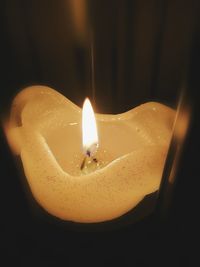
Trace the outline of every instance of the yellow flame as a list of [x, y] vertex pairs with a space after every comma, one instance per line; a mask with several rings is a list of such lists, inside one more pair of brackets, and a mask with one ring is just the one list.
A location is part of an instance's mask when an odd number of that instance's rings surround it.
[[95, 154], [97, 150], [98, 146], [98, 138], [96, 122], [94, 112], [91, 104], [88, 98], [86, 98], [83, 105], [82, 118], [82, 135], [83, 149], [84, 153], [88, 156], [91, 156]]

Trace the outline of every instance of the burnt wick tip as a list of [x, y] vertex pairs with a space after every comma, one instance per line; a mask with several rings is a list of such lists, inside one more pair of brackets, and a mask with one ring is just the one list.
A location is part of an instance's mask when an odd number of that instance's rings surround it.
[[90, 150], [88, 150], [87, 149], [86, 154], [89, 158], [91, 155], [91, 154]]

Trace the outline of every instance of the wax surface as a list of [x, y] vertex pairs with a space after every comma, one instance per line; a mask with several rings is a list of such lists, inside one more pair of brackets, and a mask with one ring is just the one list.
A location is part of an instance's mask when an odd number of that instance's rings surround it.
[[50, 88], [42, 86], [32, 86], [20, 92], [14, 100], [9, 121], [6, 128], [6, 132], [9, 143], [14, 153], [20, 155], [27, 180], [33, 195], [38, 202], [47, 212], [61, 219], [79, 222], [99, 222], [113, 219], [127, 212], [134, 207], [147, 195], [158, 190], [170, 140], [175, 111], [166, 106], [153, 102], [143, 104], [125, 113], [116, 115], [107, 115], [95, 114], [99, 136], [99, 149], [96, 156], [103, 163], [102, 168], [86, 175], [81, 174], [80, 167], [83, 157], [82, 151], [81, 120], [81, 114], [82, 110], [56, 91]]

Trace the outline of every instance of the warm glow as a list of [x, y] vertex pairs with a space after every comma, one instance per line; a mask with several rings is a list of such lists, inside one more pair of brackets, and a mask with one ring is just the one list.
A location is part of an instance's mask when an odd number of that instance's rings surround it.
[[90, 102], [88, 98], [87, 97], [83, 104], [82, 121], [82, 134], [83, 150], [86, 155], [90, 156], [94, 155], [97, 150], [98, 146], [98, 139], [96, 122], [93, 110]]

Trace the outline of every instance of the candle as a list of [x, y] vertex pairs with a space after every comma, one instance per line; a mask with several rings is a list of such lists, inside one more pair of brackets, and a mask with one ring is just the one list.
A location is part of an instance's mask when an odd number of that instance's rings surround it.
[[[8, 141], [13, 152], [20, 156], [28, 183], [32, 193], [39, 204], [50, 214], [64, 220], [79, 222], [100, 222], [109, 220], [119, 217], [133, 208], [147, 195], [158, 190], [170, 139], [174, 115], [174, 110], [164, 105], [154, 102], [146, 103], [122, 114], [114, 115], [95, 114], [96, 123], [93, 115], [93, 122], [87, 118], [82, 126], [82, 110], [58, 92], [45, 86], [32, 86], [21, 91], [14, 99], [9, 119], [6, 125], [5, 130]], [[95, 164], [93, 168], [85, 171], [81, 166], [87, 154], [89, 148], [89, 158], [95, 157], [99, 164]], [[98, 132], [93, 133], [92, 141], [87, 139], [86, 134], [90, 133], [89, 129], [92, 124], [94, 129], [97, 125]]]

